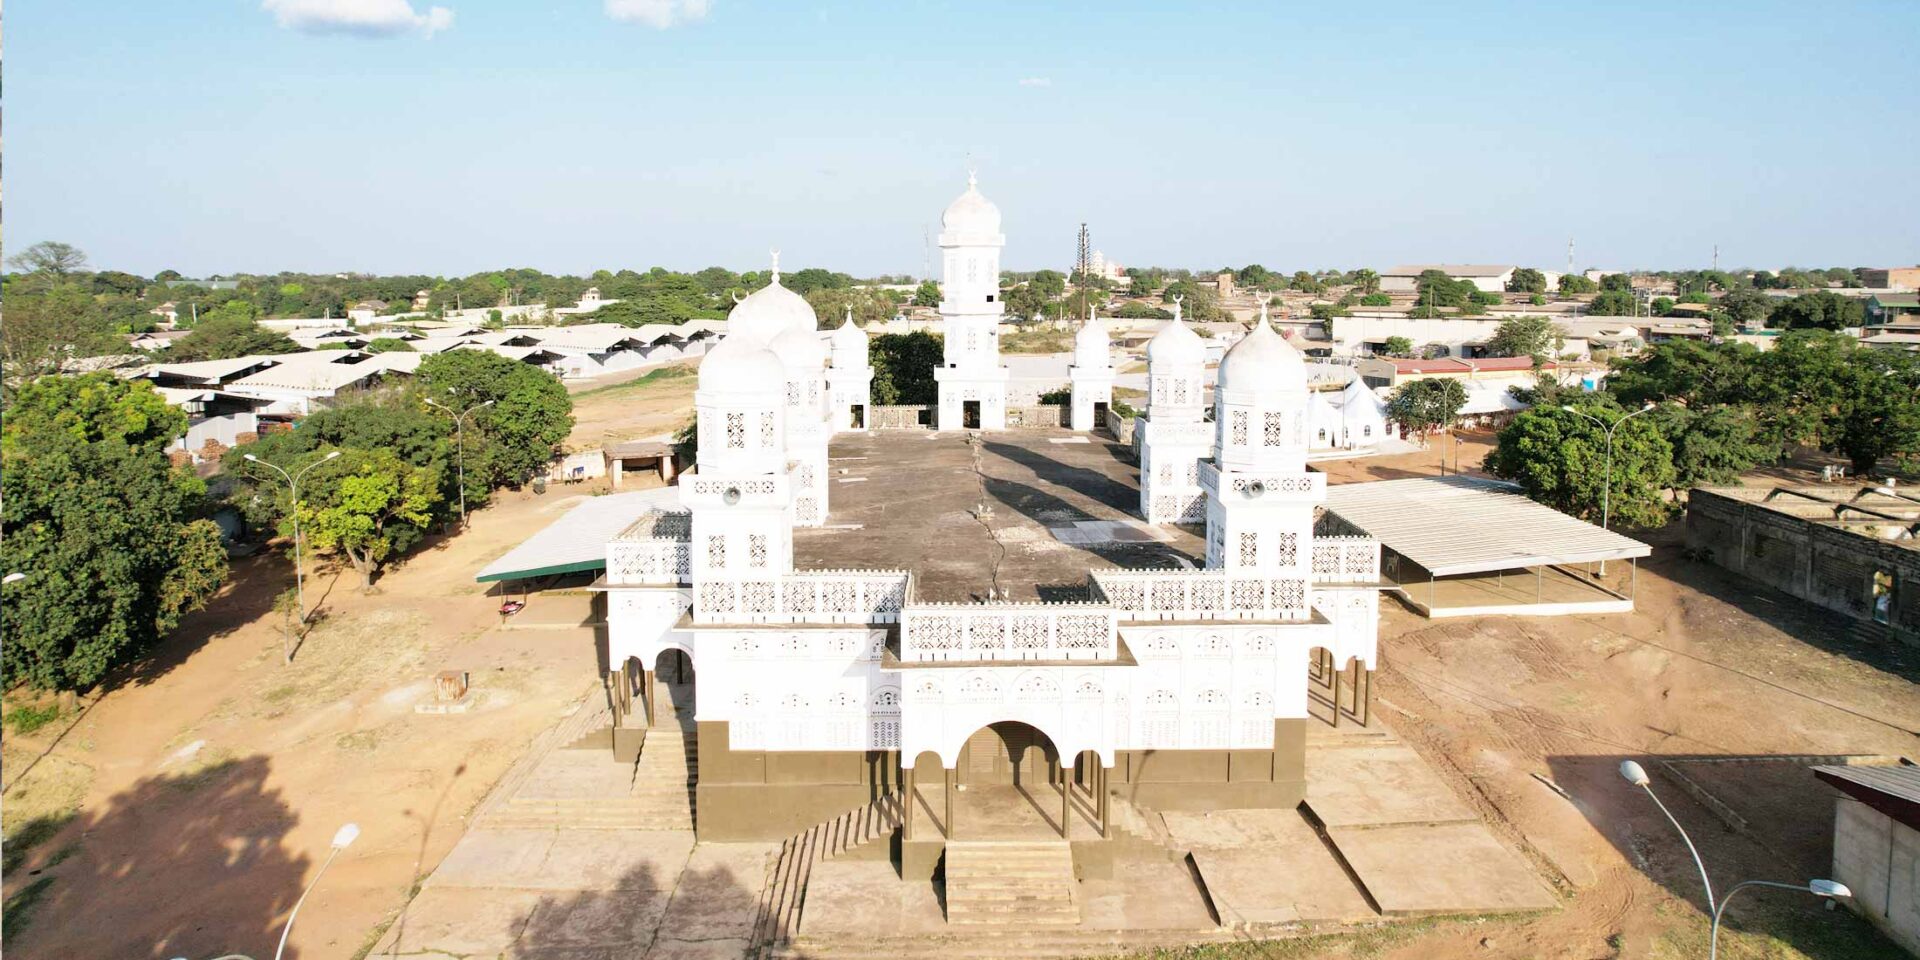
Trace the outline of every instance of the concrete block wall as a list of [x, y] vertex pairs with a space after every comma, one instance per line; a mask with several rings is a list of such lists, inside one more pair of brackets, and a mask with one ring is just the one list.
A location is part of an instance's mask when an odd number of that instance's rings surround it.
[[1920, 833], [1855, 800], [1842, 797], [1836, 801], [1833, 875], [1853, 891], [1852, 907], [1908, 951], [1920, 956]]
[[1909, 644], [1920, 644], [1920, 551], [1877, 537], [1781, 513], [1764, 504], [1705, 489], [1695, 489], [1688, 497], [1686, 532], [1689, 547], [1709, 556], [1712, 562], [1804, 600], [1868, 622], [1873, 619], [1873, 584], [1876, 570], [1893, 574], [1893, 591], [1887, 626], [1893, 636]]

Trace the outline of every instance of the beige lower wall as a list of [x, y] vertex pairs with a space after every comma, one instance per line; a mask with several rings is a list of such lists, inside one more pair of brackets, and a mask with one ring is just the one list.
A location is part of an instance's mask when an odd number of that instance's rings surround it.
[[[896, 751], [734, 751], [729, 746], [729, 728], [726, 722], [698, 722], [699, 774], [696, 795], [696, 829], [701, 840], [773, 840], [785, 838], [902, 788], [901, 759]], [[1305, 796], [1304, 750], [1307, 719], [1275, 720], [1275, 747], [1270, 750], [1149, 750], [1120, 752], [1108, 781], [1113, 789], [1130, 800], [1155, 809], [1199, 811], [1241, 807], [1286, 808], [1298, 805]], [[930, 871], [938, 861], [937, 843], [929, 861], [913, 865]]]

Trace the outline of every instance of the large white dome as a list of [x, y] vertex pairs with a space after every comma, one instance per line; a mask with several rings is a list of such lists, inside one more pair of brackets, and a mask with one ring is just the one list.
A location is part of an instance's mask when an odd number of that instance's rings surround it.
[[1308, 383], [1303, 355], [1278, 334], [1265, 319], [1264, 312], [1252, 332], [1225, 353], [1217, 374], [1217, 391], [1241, 394], [1274, 395], [1280, 393], [1306, 391]]
[[739, 301], [728, 316], [728, 337], [749, 340], [759, 345], [768, 345], [783, 333], [794, 330], [810, 333], [817, 329], [817, 316], [805, 298], [781, 285], [776, 269], [771, 283]]
[[1151, 338], [1147, 346], [1147, 356], [1150, 367], [1156, 364], [1175, 366], [1204, 365], [1206, 350], [1204, 342], [1176, 313], [1175, 317]]
[[795, 329], [789, 329], [774, 338], [769, 348], [789, 371], [817, 372], [826, 366], [828, 359], [828, 348], [816, 332], [809, 330], [805, 332]]
[[703, 392], [734, 394], [763, 394], [777, 392], [785, 382], [786, 371], [779, 357], [755, 341], [730, 333], [711, 350], [706, 353], [699, 367], [699, 389]]
[[958, 235], [979, 236], [995, 236], [1001, 233], [1001, 214], [997, 207], [978, 191], [976, 178], [970, 174], [967, 190], [950, 204], [942, 214], [942, 233]]

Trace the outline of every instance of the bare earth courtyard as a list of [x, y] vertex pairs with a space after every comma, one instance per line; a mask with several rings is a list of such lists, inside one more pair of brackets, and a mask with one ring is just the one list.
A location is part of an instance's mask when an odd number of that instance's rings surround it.
[[[1200, 942], [1229, 954], [1254, 939], [1355, 931], [1302, 943], [1314, 956], [1576, 958], [1701, 956], [1705, 924], [1690, 862], [1658, 814], [1612, 772], [1621, 757], [1914, 755], [1920, 723], [1916, 655], [1855, 639], [1840, 620], [1681, 556], [1677, 540], [1656, 534], [1632, 614], [1549, 620], [1426, 621], [1383, 599], [1382, 666], [1373, 685], [1373, 727], [1314, 725], [1309, 747], [1310, 795], [1300, 811], [1223, 812], [1116, 821], [1136, 835], [1114, 880], [1081, 882], [1068, 929], [957, 932], [946, 924], [939, 885], [904, 883], [859, 831], [809, 840], [803, 899], [791, 899], [796, 852], [784, 844], [694, 844], [686, 794], [691, 740], [662, 719], [633, 765], [620, 765], [590, 735], [604, 707], [587, 597], [544, 595], [508, 630], [472, 572], [563, 512], [578, 489], [505, 494], [465, 534], [438, 542], [394, 569], [371, 597], [331, 584], [323, 620], [287, 667], [266, 603], [290, 575], [278, 559], [243, 562], [227, 592], [142, 669], [59, 723], [6, 744], [7, 833], [43, 815], [48, 826], [5, 879], [9, 899], [39, 884], [29, 909], [9, 910], [7, 947], [22, 957], [265, 955], [339, 822], [355, 819], [366, 831], [303, 908], [289, 956], [739, 957], [785, 915], [792, 956], [1098, 955]], [[1044, 433], [968, 447], [959, 437], [909, 434], [835, 442], [831, 526], [799, 538], [800, 564], [953, 568], [955, 588], [1036, 597], [1052, 586], [1037, 571], [1097, 565], [1112, 551], [1193, 561], [1200, 544], [1188, 533], [1146, 542], [1087, 524], [1127, 518], [1135, 492], [1130, 465], [1106, 442], [1052, 444]], [[1656, 769], [1656, 783], [1722, 876], [1813, 876], [1825, 867], [1828, 800], [1794, 762], [1754, 760], [1694, 778], [1750, 821], [1737, 833]], [[1798, 903], [1756, 900], [1734, 910], [1727, 957], [1866, 956], [1885, 945], [1837, 917]], [[440, 669], [470, 670], [481, 699], [471, 713], [440, 717], [413, 712]], [[633, 436], [671, 429], [686, 380], [635, 388]], [[1440, 451], [1326, 466], [1337, 479], [1436, 474]], [[910, 469], [875, 475], [861, 465], [876, 445], [923, 444]], [[972, 494], [953, 482], [914, 488], [913, 469], [977, 477]], [[690, 724], [686, 685], [669, 683], [662, 696]], [[876, 535], [921, 526], [954, 538]]]

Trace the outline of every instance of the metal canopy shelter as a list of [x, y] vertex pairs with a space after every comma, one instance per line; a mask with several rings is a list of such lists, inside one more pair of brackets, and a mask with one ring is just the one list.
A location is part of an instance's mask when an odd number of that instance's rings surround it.
[[1346, 523], [1378, 539], [1386, 547], [1437, 577], [1534, 567], [1636, 559], [1650, 555], [1650, 546], [1585, 522], [1529, 500], [1512, 484], [1472, 477], [1450, 476], [1335, 485], [1327, 487], [1326, 509]]
[[527, 579], [558, 574], [601, 570], [605, 568], [607, 543], [650, 509], [678, 505], [679, 491], [675, 486], [642, 491], [585, 497], [582, 502], [484, 568], [475, 577], [480, 582]]

